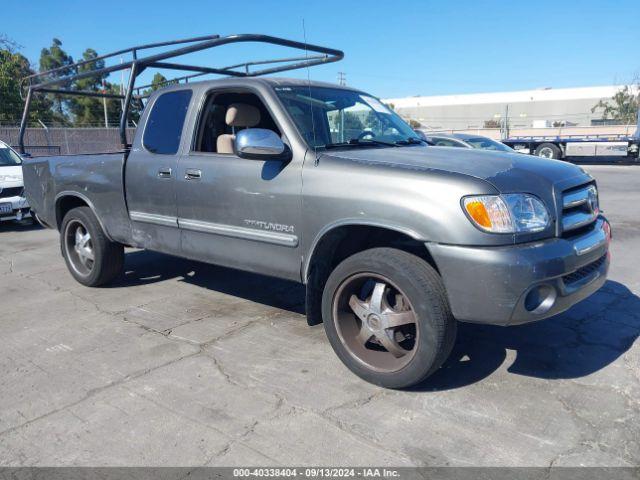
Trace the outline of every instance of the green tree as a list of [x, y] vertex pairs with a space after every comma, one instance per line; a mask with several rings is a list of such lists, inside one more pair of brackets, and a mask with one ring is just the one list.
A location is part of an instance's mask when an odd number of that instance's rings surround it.
[[598, 109], [602, 108], [602, 115], [603, 119], [612, 119], [618, 121], [623, 124], [632, 124], [636, 123], [638, 112], [640, 105], [639, 99], [640, 95], [640, 82], [636, 82], [636, 87], [625, 86], [621, 89], [609, 100], [600, 100], [591, 110], [592, 114]]
[[345, 140], [349, 140], [354, 135], [358, 135], [364, 128], [361, 118], [355, 113], [346, 111], [342, 111], [343, 118], [337, 110], [333, 116], [332, 128], [336, 131], [343, 132]]
[[3, 33], [0, 33], [0, 48], [6, 50], [10, 51], [11, 53], [15, 53], [23, 47]]
[[[103, 125], [104, 121], [104, 103], [102, 98], [75, 96], [67, 100], [70, 110], [73, 116], [73, 121], [75, 125], [82, 126]], [[111, 90], [110, 85], [107, 84], [105, 75], [96, 75], [76, 80], [73, 85], [73, 89], [82, 91], [99, 92]], [[104, 68], [105, 64], [104, 60], [93, 60], [98, 57], [98, 53], [94, 49], [88, 48], [83, 52], [82, 59], [89, 62], [78, 66], [78, 74], [92, 72]], [[106, 99], [107, 104], [113, 103], [113, 100]], [[112, 118], [108, 113], [107, 118], [111, 121]], [[109, 114], [109, 104], [107, 110]]]
[[[71, 65], [74, 63], [73, 58], [62, 49], [62, 43], [58, 38], [53, 38], [51, 47], [42, 49], [40, 57], [39, 66], [41, 72]], [[51, 95], [56, 110], [60, 118], [65, 118], [67, 114], [67, 106], [68, 102], [60, 95]], [[48, 76], [51, 80], [68, 76], [75, 73], [71, 67], [62, 71], [53, 73]]]
[[13, 53], [7, 49], [0, 49], [0, 122], [14, 124], [18, 122], [21, 115], [23, 102], [20, 95], [20, 87], [19, 82], [21, 78], [28, 76], [31, 72], [28, 60], [23, 56], [17, 53]]
[[142, 95], [149, 95], [153, 92], [159, 89], [169, 85], [177, 84], [178, 82], [174, 80], [169, 80], [160, 73], [156, 72], [153, 77], [151, 83], [150, 88], [144, 90]]
[[151, 87], [151, 91], [155, 91], [171, 83], [164, 77], [161, 73], [157, 72], [156, 72], [152, 80]]
[[[122, 111], [122, 102], [118, 99], [107, 99], [108, 118], [111, 125], [119, 124], [120, 118]], [[142, 110], [139, 106], [138, 102], [132, 101], [129, 113], [129, 119], [137, 123]], [[120, 85], [110, 83], [106, 81], [106, 92], [113, 94], [121, 94]]]
[[[85, 96], [56, 95], [51, 97], [55, 100], [56, 112], [61, 113], [75, 126], [101, 126], [105, 124], [105, 106], [107, 111], [106, 119], [109, 125], [113, 125], [119, 122], [121, 103], [119, 99], [107, 99]], [[70, 86], [72, 90], [102, 93], [120, 94], [119, 86], [106, 81], [108, 74], [97, 74], [75, 80]], [[83, 74], [95, 72], [105, 67], [104, 60], [98, 59], [99, 55], [97, 51], [88, 47], [81, 56], [84, 63], [75, 68], [70, 68], [57, 74], [51, 74], [52, 78], [66, 77], [72, 74]], [[52, 47], [44, 50], [40, 60], [41, 70], [55, 68], [73, 63], [72, 57], [62, 50], [60, 40], [54, 39]]]
[[344, 111], [344, 126], [345, 130], [352, 130], [359, 131], [364, 129], [364, 126], [360, 117], [356, 113]]
[[383, 126], [379, 116], [373, 110], [369, 110], [365, 119], [364, 124], [368, 127], [375, 131], [383, 131]]
[[[20, 121], [22, 114], [24, 102], [20, 94], [20, 81], [25, 77], [34, 73], [26, 57], [9, 49], [4, 48], [0, 50], [0, 122], [16, 125]], [[57, 120], [51, 108], [51, 102], [41, 96], [37, 95], [32, 98], [29, 121], [34, 121], [39, 120], [51, 123]]]

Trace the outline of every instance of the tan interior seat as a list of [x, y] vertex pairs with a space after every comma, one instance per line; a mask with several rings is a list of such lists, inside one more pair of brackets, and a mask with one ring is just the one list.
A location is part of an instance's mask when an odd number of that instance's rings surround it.
[[217, 152], [225, 154], [234, 154], [235, 131], [235, 127], [245, 127], [249, 128], [257, 125], [260, 121], [260, 111], [254, 106], [240, 103], [230, 104], [227, 109], [225, 119], [226, 124], [232, 127], [234, 134], [223, 134], [218, 136], [217, 141]]

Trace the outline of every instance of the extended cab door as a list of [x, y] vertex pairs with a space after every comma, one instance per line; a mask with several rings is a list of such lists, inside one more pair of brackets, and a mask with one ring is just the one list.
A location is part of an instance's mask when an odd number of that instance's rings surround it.
[[[179, 160], [177, 184], [178, 220], [182, 235], [183, 255], [203, 261], [271, 275], [299, 280], [301, 259], [299, 235], [301, 204], [301, 178], [302, 160], [294, 155], [290, 161], [242, 159], [233, 153], [233, 133], [243, 128], [265, 128], [273, 130], [284, 137], [281, 127], [258, 93], [241, 89], [209, 91], [194, 129], [193, 144]], [[238, 116], [231, 122], [228, 110], [233, 105]]]
[[178, 162], [183, 130], [192, 94], [190, 88], [164, 92], [155, 97], [146, 108], [141, 123], [143, 131], [137, 133], [133, 148], [127, 160], [125, 172], [125, 187], [128, 210], [132, 225], [133, 240], [136, 246], [176, 254], [180, 252], [180, 235], [177, 222], [176, 185]]

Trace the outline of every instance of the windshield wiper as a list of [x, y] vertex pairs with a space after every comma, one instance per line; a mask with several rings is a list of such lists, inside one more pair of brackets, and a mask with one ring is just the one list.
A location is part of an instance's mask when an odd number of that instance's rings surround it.
[[366, 146], [381, 146], [398, 147], [398, 144], [374, 139], [370, 139], [362, 140], [357, 138], [353, 138], [345, 142], [340, 142], [325, 144], [325, 148], [332, 148]]

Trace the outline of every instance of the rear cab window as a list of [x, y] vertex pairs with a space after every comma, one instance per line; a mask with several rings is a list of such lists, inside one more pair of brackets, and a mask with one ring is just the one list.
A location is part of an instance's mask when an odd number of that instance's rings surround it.
[[159, 154], [172, 155], [178, 152], [185, 120], [187, 112], [192, 95], [192, 90], [186, 89], [164, 93], [160, 95], [154, 103], [151, 111], [147, 120], [143, 137], [143, 145], [145, 149], [152, 153]]

